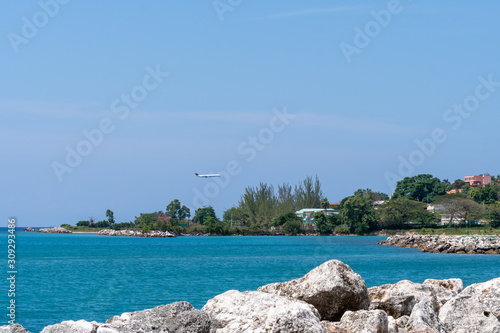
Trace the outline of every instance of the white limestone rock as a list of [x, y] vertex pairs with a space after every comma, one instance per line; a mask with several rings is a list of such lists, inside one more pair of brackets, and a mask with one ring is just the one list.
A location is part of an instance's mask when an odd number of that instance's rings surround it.
[[421, 284], [424, 286], [429, 286], [433, 291], [438, 300], [441, 305], [445, 304], [450, 299], [458, 294], [463, 291], [463, 280], [456, 278], [452, 279], [446, 279], [442, 280], [432, 279], [427, 279]]
[[422, 330], [431, 332], [435, 331], [436, 333], [443, 332], [443, 326], [440, 321], [438, 312], [440, 307], [436, 298], [429, 297], [425, 298], [415, 305], [409, 318], [406, 328], [408, 332], [420, 331]]
[[251, 291], [241, 292], [234, 290], [230, 290], [209, 300], [201, 310], [205, 312], [210, 316], [212, 323], [210, 333], [272, 332], [291, 333], [324, 333], [326, 332], [320, 321], [320, 316], [317, 310], [311, 305], [301, 301], [272, 294], [256, 291]]
[[340, 321], [339, 326], [353, 332], [360, 333], [388, 333], [388, 319], [387, 315], [384, 311], [380, 310], [360, 310], [356, 311], [349, 311], [345, 312]]
[[69, 321], [64, 321], [58, 324], [47, 326], [40, 333], [96, 333], [98, 328], [100, 324], [94, 321], [92, 322], [88, 322], [84, 320], [80, 320], [76, 321], [71, 320]]
[[388, 332], [391, 333], [406, 333], [406, 325], [408, 321], [409, 317], [407, 316], [403, 316], [396, 319], [391, 316], [388, 316]]
[[301, 278], [285, 282], [268, 284], [257, 289], [258, 291], [296, 298], [312, 305], [318, 310], [323, 320], [338, 321], [346, 311], [351, 310], [352, 311], [364, 309], [368, 309], [370, 303], [367, 289], [365, 281], [347, 265], [337, 260], [330, 260], [315, 268]]
[[13, 325], [8, 325], [0, 326], [0, 333], [31, 333], [24, 328], [24, 327], [19, 324], [15, 324]]
[[192, 305], [187, 302], [177, 302], [166, 305], [162, 305], [151, 309], [129, 313], [125, 313], [120, 316], [113, 316], [97, 329], [97, 333], [131, 333], [140, 332], [171, 333], [179, 332], [186, 333], [208, 333], [210, 329], [210, 319], [208, 315], [200, 310], [196, 310]]
[[500, 277], [486, 282], [474, 284], [466, 288], [459, 294], [443, 305], [439, 313], [439, 318], [443, 324], [445, 330], [449, 332], [494, 333], [500, 333]]

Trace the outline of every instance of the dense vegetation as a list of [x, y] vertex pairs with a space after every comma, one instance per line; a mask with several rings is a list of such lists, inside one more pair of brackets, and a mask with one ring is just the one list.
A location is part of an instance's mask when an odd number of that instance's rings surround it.
[[[238, 205], [225, 211], [221, 220], [217, 216], [212, 206], [197, 208], [192, 219], [190, 209], [175, 199], [166, 206], [165, 212], [141, 213], [134, 221], [115, 223], [113, 212], [108, 209], [105, 214], [107, 219], [95, 222], [93, 218], [76, 223], [76, 227], [61, 225], [72, 230], [90, 231], [100, 228], [143, 230], [144, 234], [152, 230], [170, 231], [175, 233], [228, 235], [237, 234], [241, 235], [320, 234], [367, 234], [380, 230], [394, 230], [415, 229], [433, 231], [442, 228], [464, 229], [478, 226], [482, 228], [500, 228], [500, 176], [492, 177], [492, 183], [483, 187], [473, 187], [459, 179], [451, 183], [447, 180], [442, 180], [427, 174], [422, 174], [399, 181], [391, 198], [387, 194], [366, 189], [358, 189], [350, 196], [343, 199], [337, 209], [336, 215], [326, 211], [332, 208], [322, 189], [318, 178], [308, 177], [294, 187], [285, 183], [276, 187], [262, 183], [255, 187], [247, 187], [241, 196]], [[308, 218], [298, 217], [295, 212], [304, 208], [318, 208], [313, 216]], [[436, 208], [434, 212], [426, 208], [431, 204]], [[449, 190], [456, 190], [454, 194], [447, 194]]]

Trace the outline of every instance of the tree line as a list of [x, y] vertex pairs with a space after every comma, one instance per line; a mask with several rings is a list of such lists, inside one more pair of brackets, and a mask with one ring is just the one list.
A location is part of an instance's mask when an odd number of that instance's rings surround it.
[[[341, 201], [336, 214], [330, 214], [327, 210], [332, 207], [323, 192], [319, 178], [308, 177], [294, 186], [286, 183], [277, 186], [261, 183], [255, 187], [247, 187], [236, 205], [223, 213], [222, 219], [218, 218], [212, 206], [203, 207], [196, 210], [192, 219], [190, 209], [175, 199], [166, 206], [166, 210], [149, 213], [142, 213], [132, 222], [115, 223], [113, 213], [109, 208], [106, 212], [107, 219], [95, 223], [91, 217], [88, 221], [79, 221], [76, 226], [93, 228], [134, 229], [146, 232], [153, 230], [170, 231], [177, 234], [190, 233], [227, 235], [302, 234], [366, 234], [383, 229], [391, 230], [430, 227], [442, 227], [442, 214], [446, 214], [445, 226], [464, 227], [480, 221], [494, 228], [500, 227], [500, 176], [492, 177], [492, 183], [483, 187], [472, 187], [467, 183], [459, 179], [452, 182], [441, 180], [428, 174], [423, 174], [412, 177], [407, 177], [399, 181], [392, 196], [369, 189], [359, 189]], [[312, 219], [307, 219], [297, 216], [296, 212], [304, 208], [317, 208], [323, 210], [315, 212]], [[427, 209], [429, 204], [438, 209], [434, 212]], [[446, 194], [451, 190], [457, 190], [452, 194]]]

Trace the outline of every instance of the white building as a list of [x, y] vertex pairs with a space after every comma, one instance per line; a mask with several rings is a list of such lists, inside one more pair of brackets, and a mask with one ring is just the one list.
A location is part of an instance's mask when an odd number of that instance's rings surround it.
[[314, 223], [314, 221], [313, 216], [315, 212], [323, 212], [324, 214], [328, 216], [328, 215], [339, 214], [339, 210], [330, 209], [314, 208], [305, 208], [296, 212], [296, 215], [302, 219], [304, 224], [305, 223]]

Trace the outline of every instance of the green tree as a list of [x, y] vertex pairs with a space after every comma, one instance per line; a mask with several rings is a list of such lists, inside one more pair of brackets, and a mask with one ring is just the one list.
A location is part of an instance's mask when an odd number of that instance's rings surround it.
[[298, 221], [299, 219], [295, 213], [296, 212], [289, 212], [284, 214], [283, 214], [274, 219], [274, 220], [271, 225], [276, 227], [281, 226], [282, 226], [288, 221]]
[[240, 208], [236, 207], [232, 207], [232, 208], [226, 210], [223, 214], [223, 222], [229, 225], [232, 225], [230, 224], [237, 226], [242, 225], [245, 223], [243, 222], [247, 220], [247, 217]]
[[344, 215], [345, 222], [350, 225], [350, 229], [351, 233], [364, 234], [370, 231], [377, 229], [377, 225], [375, 215], [375, 211], [372, 205], [372, 201], [370, 196], [366, 195], [363, 196], [359, 195], [353, 195], [355, 196], [348, 197], [344, 202], [342, 206], [342, 212]]
[[263, 228], [267, 228], [275, 218], [283, 214], [305, 208], [319, 208], [322, 200], [324, 197], [318, 177], [314, 178], [308, 177], [294, 187], [286, 183], [279, 185], [276, 191], [274, 186], [264, 183], [260, 183], [258, 187], [247, 187], [241, 197], [237, 208], [242, 219], [240, 223], [244, 226], [249, 226], [257, 224]]
[[283, 229], [285, 233], [292, 235], [296, 235], [301, 232], [301, 222], [296, 220], [289, 220], [283, 225]]
[[106, 212], [106, 216], [108, 219], [109, 225], [111, 226], [115, 223], [114, 214], [109, 208]]
[[447, 191], [454, 189], [456, 190], [461, 189], [462, 189], [467, 185], [469, 184], [464, 181], [465, 180], [460, 179], [456, 179], [451, 185], [447, 186]]
[[487, 205], [486, 210], [485, 217], [487, 218], [489, 223], [491, 227], [496, 228], [500, 228], [500, 204], [496, 203], [498, 204]]
[[368, 195], [371, 199], [372, 201], [376, 201], [389, 200], [389, 196], [385, 193], [381, 192], [375, 192], [368, 188], [366, 189], [359, 189], [354, 192], [354, 195], [357, 196], [364, 196]]
[[171, 229], [171, 225], [170, 227], [167, 222], [163, 220], [157, 220], [157, 221], [154, 225], [154, 229], [157, 230], [164, 232], [170, 229]]
[[216, 214], [213, 207], [212, 206], [208, 206], [208, 207], [199, 208], [195, 211], [195, 215], [194, 216], [193, 221], [202, 225], [204, 225], [212, 221], [210, 218], [217, 220]]
[[157, 217], [155, 213], [141, 213], [139, 217], [136, 217], [134, 222], [137, 227], [141, 228], [145, 226], [150, 226], [150, 227], [155, 225], [157, 221]]
[[317, 175], [314, 180], [309, 176], [295, 187], [295, 193], [296, 209], [309, 208], [319, 208], [321, 203], [322, 198], [326, 198], [325, 197], [321, 188], [321, 184]]
[[426, 222], [431, 218], [430, 214], [426, 209], [426, 204], [421, 202], [411, 200], [404, 198], [400, 198], [398, 199], [393, 199], [385, 203], [379, 208], [380, 214], [379, 224], [381, 228], [390, 229], [400, 229], [405, 227], [407, 222]]
[[278, 185], [278, 190], [276, 196], [276, 215], [280, 215], [292, 211], [296, 211], [295, 194], [292, 186], [287, 183], [283, 183], [282, 185]]
[[135, 229], [135, 224], [132, 222], [123, 222], [121, 223], [115, 223], [110, 227], [114, 230]]
[[333, 225], [329, 222], [327, 218], [323, 212], [318, 211], [314, 213], [313, 217], [315, 222], [317, 231], [321, 234], [323, 235], [330, 234], [332, 233]]
[[79, 227], [89, 227], [90, 224], [89, 221], [80, 221], [78, 222], [77, 222], [76, 226]]
[[326, 198], [325, 198], [321, 201], [320, 205], [326, 213], [327, 210], [330, 206], [329, 200]]
[[477, 218], [481, 212], [481, 206], [476, 202], [469, 198], [467, 198], [460, 194], [450, 194], [437, 198], [435, 202], [443, 206], [445, 213], [449, 214], [449, 218], [448, 225], [452, 225], [454, 220], [458, 220], [463, 222], [460, 223], [466, 223], [472, 218]]
[[207, 232], [216, 234], [221, 235], [226, 234], [227, 229], [225, 229], [223, 224], [216, 218], [212, 216], [206, 216], [204, 220], [204, 224]]
[[446, 184], [442, 182], [436, 177], [429, 174], [422, 174], [412, 177], [406, 177], [402, 180], [398, 182], [392, 198], [394, 199], [401, 198], [406, 198], [412, 200], [425, 202], [427, 201], [432, 202], [435, 197], [446, 194]]
[[151, 232], [151, 226], [149, 225], [144, 225], [142, 228], [142, 232], [143, 234], [147, 234], [147, 233]]
[[327, 218], [328, 222], [333, 226], [337, 226], [341, 224], [341, 220], [339, 216], [339, 214], [330, 214], [332, 215], [328, 215]]
[[472, 199], [478, 203], [491, 204], [496, 203], [494, 202], [498, 201], [499, 197], [498, 193], [495, 188], [494, 185], [488, 184], [483, 187], [475, 187], [470, 189], [469, 191], [469, 195]]
[[181, 202], [177, 199], [175, 199], [169, 203], [166, 208], [166, 214], [172, 219], [180, 221], [187, 219], [191, 216], [190, 209], [184, 205], [181, 206]]
[[102, 220], [95, 223], [95, 227], [98, 228], [106, 228], [110, 227], [109, 221], [103, 220]]
[[247, 187], [239, 202], [239, 206], [245, 216], [248, 216], [248, 220], [247, 224], [258, 224], [267, 227], [277, 215], [277, 200], [273, 186], [264, 183], [260, 183], [260, 186], [255, 188]]

